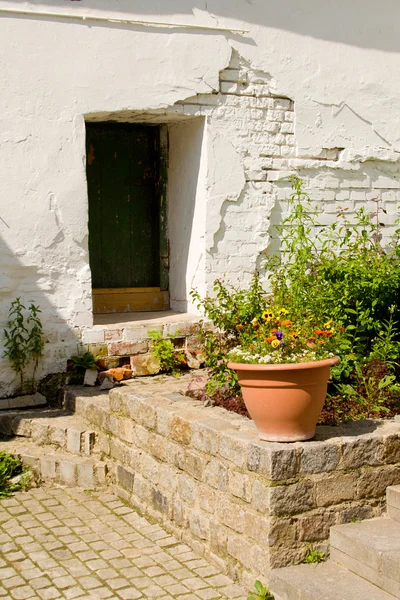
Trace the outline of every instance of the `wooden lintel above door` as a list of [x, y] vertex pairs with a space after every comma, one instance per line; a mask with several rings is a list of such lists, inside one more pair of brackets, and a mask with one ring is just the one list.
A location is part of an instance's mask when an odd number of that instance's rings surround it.
[[94, 314], [111, 313], [138, 312], [143, 312], [165, 310], [169, 309], [169, 291], [163, 291], [158, 287], [144, 287], [142, 288], [113, 288], [93, 289], [93, 310]]

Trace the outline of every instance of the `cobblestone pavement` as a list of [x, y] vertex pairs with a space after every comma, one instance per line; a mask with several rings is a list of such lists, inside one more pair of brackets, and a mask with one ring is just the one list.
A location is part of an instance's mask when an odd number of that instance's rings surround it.
[[197, 555], [186, 545], [179, 542], [158, 525], [151, 523], [108, 491], [89, 493], [79, 489], [42, 487], [19, 493], [12, 497], [0, 499], [0, 598], [49, 600], [59, 598], [97, 600], [111, 598], [126, 600], [134, 599], [180, 600], [245, 599], [244, 591], [212, 565]]

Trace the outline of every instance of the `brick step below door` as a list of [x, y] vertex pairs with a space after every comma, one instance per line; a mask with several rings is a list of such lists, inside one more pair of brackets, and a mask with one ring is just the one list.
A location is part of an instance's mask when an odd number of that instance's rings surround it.
[[42, 411], [24, 411], [4, 413], [0, 414], [0, 434], [21, 439], [29, 439], [39, 446], [49, 446], [76, 455], [91, 456], [97, 453], [96, 442], [97, 438], [96, 433], [80, 418], [61, 410], [44, 410]]
[[93, 458], [86, 458], [79, 456], [73, 456], [67, 453], [59, 452], [44, 453], [43, 448], [32, 443], [26, 442], [23, 446], [20, 441], [13, 440], [8, 442], [0, 441], [0, 451], [6, 450], [20, 459], [22, 463], [33, 471], [35, 478], [38, 482], [52, 483], [56, 483], [72, 487], [79, 487], [85, 489], [98, 489], [112, 484], [114, 480], [113, 474], [107, 463]]

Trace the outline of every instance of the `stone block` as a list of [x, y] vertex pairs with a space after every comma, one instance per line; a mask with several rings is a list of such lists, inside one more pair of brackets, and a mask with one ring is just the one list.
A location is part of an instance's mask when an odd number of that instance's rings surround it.
[[31, 437], [31, 420], [17, 417], [12, 420], [12, 426], [11, 428], [13, 433], [18, 436], [25, 437]]
[[45, 479], [56, 479], [56, 458], [53, 456], [48, 456], [46, 457], [41, 457], [40, 462], [40, 466], [41, 476]]
[[163, 514], [168, 514], [169, 512], [170, 501], [166, 493], [161, 491], [155, 486], [150, 484], [151, 500], [151, 505], [157, 510]]
[[147, 352], [148, 350], [148, 342], [144, 341], [140, 341], [136, 342], [112, 342], [108, 347], [108, 356], [130, 356]]
[[331, 506], [345, 501], [352, 500], [356, 497], [356, 488], [357, 476], [352, 473], [348, 474], [336, 474], [316, 482], [316, 500], [317, 506]]
[[[158, 485], [159, 479], [159, 465], [158, 461], [154, 459], [151, 455], [143, 453], [140, 459], [140, 470], [143, 475], [151, 482]], [[139, 464], [138, 469], [139, 471]]]
[[96, 439], [96, 435], [94, 431], [85, 431], [83, 434], [83, 449], [84, 453], [86, 456], [90, 456], [93, 452], [93, 451], [95, 444]]
[[98, 366], [101, 371], [110, 369], [118, 367], [120, 363], [120, 357], [110, 356], [105, 356], [107, 357], [103, 357], [99, 358], [96, 362], [97, 367]]
[[383, 441], [384, 445], [383, 456], [383, 461], [386, 463], [400, 463], [400, 434], [393, 434], [385, 437]]
[[133, 491], [135, 472], [127, 468], [117, 464], [117, 484], [118, 484], [130, 492]]
[[314, 487], [311, 481], [306, 480], [286, 486], [278, 486], [269, 488], [269, 507], [271, 515], [295, 515], [310, 510], [315, 507], [315, 492]]
[[48, 435], [50, 443], [60, 448], [65, 448], [66, 444], [66, 436], [67, 428], [66, 426], [54, 425], [49, 426]]
[[85, 370], [84, 379], [84, 385], [89, 386], [95, 386], [97, 381], [98, 376], [98, 372], [97, 369], [88, 368]]
[[135, 442], [136, 434], [136, 425], [130, 418], [121, 417], [117, 419], [118, 424], [117, 431], [117, 436], [124, 441], [131, 443]]
[[76, 464], [70, 461], [62, 460], [59, 465], [59, 478], [61, 483], [72, 486], [76, 484], [76, 478], [77, 468]]
[[156, 374], [160, 372], [160, 360], [156, 357], [151, 354], [138, 354], [138, 355], [130, 357], [130, 363], [134, 376], [138, 377]]
[[203, 510], [211, 514], [215, 512], [217, 501], [217, 497], [215, 492], [205, 485], [199, 485], [197, 488], [197, 505]]
[[192, 510], [189, 514], [189, 527], [194, 536], [203, 540], [210, 540], [210, 519], [203, 514], [196, 510]]
[[104, 343], [105, 337], [105, 333], [103, 329], [83, 329], [82, 334], [82, 344], [100, 344]]
[[269, 546], [270, 544], [269, 531], [270, 533], [270, 519], [250, 510], [246, 509], [244, 517], [244, 534], [247, 538], [251, 538], [256, 541], [259, 545], [264, 546]]
[[228, 469], [225, 464], [220, 461], [216, 459], [211, 459], [205, 469], [204, 474], [204, 482], [217, 490], [226, 491], [228, 484]]
[[375, 498], [377, 499], [385, 495], [386, 488], [392, 485], [396, 485], [400, 483], [400, 467], [396, 466], [381, 466], [383, 467], [372, 468], [364, 471], [357, 479], [357, 498]]
[[218, 504], [217, 504], [215, 513], [222, 524], [239, 533], [243, 533], [245, 526], [245, 507], [239, 504], [229, 501], [226, 496], [220, 495]]
[[319, 442], [310, 442], [309, 446], [304, 445], [301, 457], [301, 471], [307, 474], [329, 472], [335, 470], [339, 462], [340, 456], [338, 445]]
[[157, 413], [156, 406], [153, 405], [153, 397], [148, 399], [139, 395], [131, 394], [124, 394], [124, 398], [129, 416], [140, 424], [150, 429], [155, 429], [157, 422]]
[[300, 517], [298, 523], [298, 539], [307, 542], [311, 542], [328, 539], [330, 527], [336, 524], [338, 515], [333, 511], [326, 511], [322, 513], [312, 514]]
[[246, 502], [250, 503], [252, 500], [252, 486], [253, 482], [247, 474], [242, 473], [238, 471], [230, 471], [228, 478], [228, 484], [229, 490], [233, 496], [240, 498]]
[[122, 329], [107, 329], [105, 330], [104, 331], [104, 340], [108, 342], [109, 341], [122, 341], [123, 331]]
[[191, 443], [192, 435], [192, 423], [187, 420], [187, 419], [175, 414], [172, 414], [169, 419], [168, 425], [170, 437], [177, 442], [184, 445], [188, 445]]
[[224, 431], [220, 433], [219, 455], [232, 462], [237, 466], [242, 468], [246, 465], [248, 448], [249, 444], [253, 442], [257, 434], [252, 432], [246, 431], [235, 430], [233, 431]]
[[32, 421], [31, 429], [31, 433], [32, 441], [39, 445], [43, 445], [47, 444], [49, 440], [48, 435], [48, 425], [45, 423], [41, 423], [40, 419]]
[[217, 555], [222, 556], [226, 555], [227, 551], [228, 533], [229, 530], [224, 526], [214, 519], [210, 519], [210, 546], [212, 551]]
[[297, 527], [298, 523], [296, 518], [275, 518], [270, 518], [269, 541], [269, 547], [287, 548], [293, 546], [298, 538]]
[[96, 483], [102, 486], [106, 486], [107, 480], [108, 470], [106, 462], [100, 461], [94, 467], [94, 475], [95, 483]]
[[252, 569], [252, 550], [254, 543], [246, 540], [243, 536], [237, 534], [232, 531], [228, 531], [227, 536], [227, 553], [237, 560], [248, 569]]
[[252, 491], [253, 505], [256, 510], [264, 514], [268, 514], [269, 510], [270, 492], [269, 493], [270, 488], [265, 485], [256, 478], [253, 483]]
[[81, 445], [82, 431], [76, 428], [68, 427], [67, 432], [67, 451], [73, 454], [80, 454], [81, 449]]
[[232, 426], [224, 420], [210, 417], [210, 418], [197, 421], [193, 423], [192, 446], [202, 452], [216, 456], [219, 448], [219, 432], [228, 430]]
[[96, 358], [97, 359], [105, 357], [109, 354], [107, 345], [105, 344], [89, 343], [91, 344], [87, 344], [87, 347], [88, 351], [92, 353]]
[[79, 463], [78, 466], [78, 486], [84, 489], [95, 489], [94, 472], [94, 467], [92, 463]]
[[184, 458], [183, 467], [184, 471], [186, 472], [195, 479], [201, 481], [203, 477], [204, 470], [208, 462], [206, 457], [204, 457], [197, 452], [193, 450], [186, 450], [184, 454]]
[[179, 471], [173, 466], [166, 463], [160, 463], [158, 466], [158, 476], [159, 486], [163, 489], [167, 490], [171, 493], [175, 493], [177, 489], [179, 475]]
[[193, 479], [182, 473], [178, 476], [178, 483], [177, 487], [178, 493], [181, 499], [186, 503], [190, 505], [194, 505], [196, 501], [196, 496], [197, 484]]
[[342, 469], [351, 470], [368, 465], [372, 466], [381, 464], [384, 452], [382, 440], [378, 437], [373, 435], [369, 436], [364, 435], [362, 438], [351, 441], [347, 441], [342, 447], [342, 459], [340, 465]]
[[254, 442], [248, 445], [247, 454], [247, 469], [274, 481], [283, 481], [294, 477], [299, 473], [301, 451], [299, 447], [289, 448], [286, 444], [278, 443]]

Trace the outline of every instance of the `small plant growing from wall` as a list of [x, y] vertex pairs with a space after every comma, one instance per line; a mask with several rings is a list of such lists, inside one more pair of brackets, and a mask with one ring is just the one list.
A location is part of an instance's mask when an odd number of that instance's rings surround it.
[[[5, 351], [3, 356], [9, 360], [12, 368], [19, 377], [20, 381], [19, 392], [35, 392], [35, 380], [37, 368], [41, 357], [43, 353], [44, 344], [43, 329], [39, 314], [41, 313], [40, 308], [31, 302], [27, 310], [18, 296], [11, 304], [9, 311], [9, 318], [6, 329], [4, 329], [5, 343]], [[32, 366], [32, 378], [26, 379], [26, 371], [29, 366]]]
[[247, 600], [274, 600], [274, 597], [264, 585], [258, 580], [257, 579], [254, 585], [254, 590], [250, 591]]

